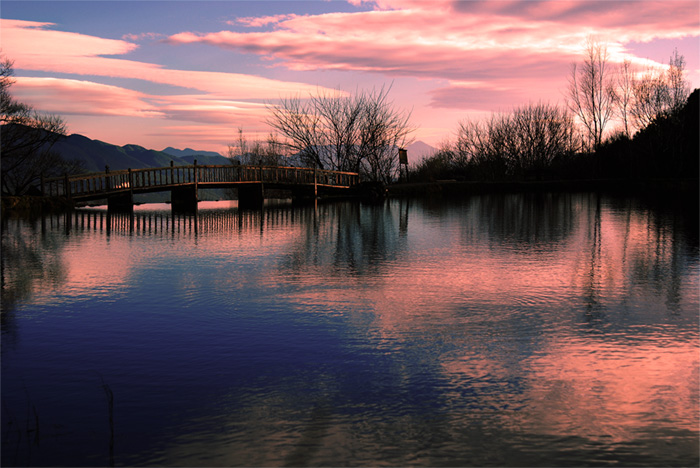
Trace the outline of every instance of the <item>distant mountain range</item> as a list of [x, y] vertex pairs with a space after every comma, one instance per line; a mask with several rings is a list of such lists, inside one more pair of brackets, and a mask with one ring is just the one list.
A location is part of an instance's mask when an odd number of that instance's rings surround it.
[[132, 144], [121, 146], [115, 145], [98, 140], [94, 140], [78, 134], [73, 134], [58, 141], [52, 149], [60, 154], [66, 159], [77, 159], [82, 161], [87, 172], [103, 172], [108, 165], [110, 170], [137, 169], [151, 167], [162, 167], [169, 166], [172, 161], [176, 165], [190, 165], [196, 159], [199, 164], [230, 164], [229, 160], [216, 152], [196, 151], [190, 149], [180, 150], [169, 147], [162, 151], [147, 149], [141, 146]]
[[161, 167], [170, 165], [171, 160], [177, 165], [184, 165], [188, 163], [163, 152], [151, 150], [135, 145], [118, 146], [97, 140], [93, 140], [78, 134], [73, 134], [58, 141], [52, 149], [58, 153], [65, 159], [71, 160], [76, 159], [82, 161], [87, 172], [104, 172], [107, 165], [112, 170], [120, 170], [130, 168], [134, 169], [150, 167]]
[[162, 150], [162, 152], [175, 156], [180, 157], [200, 155], [213, 156], [222, 156], [220, 153], [208, 151], [204, 151], [194, 150], [190, 148], [186, 148], [183, 150], [171, 147], [168, 147]]
[[[182, 150], [171, 147], [167, 147], [161, 151], [147, 149], [141, 146], [131, 144], [122, 146], [113, 145], [99, 140], [93, 140], [78, 134], [72, 134], [56, 143], [52, 148], [66, 159], [77, 159], [83, 161], [85, 170], [89, 172], [103, 172], [106, 165], [112, 170], [134, 169], [169, 166], [172, 160], [174, 165], [191, 165], [195, 159], [201, 165], [221, 165], [230, 164], [230, 160], [217, 152], [196, 150], [189, 148]], [[420, 140], [407, 147], [409, 163], [413, 164], [434, 153], [436, 149]]]
[[162, 152], [179, 158], [192, 164], [195, 159], [197, 160], [198, 164], [206, 164], [217, 165], [230, 163], [229, 159], [216, 152], [196, 150], [189, 148], [182, 150], [171, 147], [167, 147], [160, 152]]

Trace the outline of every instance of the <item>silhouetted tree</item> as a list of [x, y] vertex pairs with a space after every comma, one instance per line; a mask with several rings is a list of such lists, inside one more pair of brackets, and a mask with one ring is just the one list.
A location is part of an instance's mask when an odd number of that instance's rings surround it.
[[612, 70], [608, 63], [608, 56], [607, 47], [601, 43], [589, 38], [585, 46], [583, 63], [579, 66], [573, 63], [569, 80], [568, 95], [568, 103], [570, 108], [583, 124], [591, 147], [596, 150], [602, 142], [606, 127], [613, 115], [615, 98], [614, 87], [612, 79]]
[[344, 171], [362, 172], [365, 177], [375, 181], [390, 182], [397, 171], [398, 148], [407, 146], [412, 129], [409, 126], [410, 113], [395, 108], [388, 98], [389, 88], [383, 87], [379, 90], [359, 91], [348, 96], [340, 93], [311, 95], [305, 100], [298, 96], [282, 99], [278, 106], [269, 106], [270, 115], [268, 123], [288, 139], [282, 145], [299, 154], [304, 164], [311, 167]]
[[416, 181], [432, 181], [455, 178], [462, 179], [468, 177], [469, 167], [468, 161], [460, 161], [454, 146], [448, 141], [442, 143], [436, 152], [428, 157], [417, 163], [411, 169], [411, 173], [409, 179]]
[[456, 166], [468, 164], [483, 178], [490, 179], [527, 176], [542, 177], [555, 160], [568, 157], [579, 149], [579, 137], [572, 117], [566, 110], [548, 104], [538, 103], [516, 108], [509, 114], [494, 114], [487, 120], [481, 122], [467, 121], [460, 123], [455, 150], [455, 162]]
[[635, 71], [633, 65], [629, 60], [625, 60], [619, 67], [616, 75], [615, 84], [615, 102], [618, 116], [622, 122], [624, 135], [628, 138], [632, 135], [631, 111], [633, 103], [634, 93]]
[[238, 130], [239, 135], [237, 144], [229, 144], [227, 155], [232, 162], [246, 165], [269, 166], [273, 166], [288, 165], [286, 158], [282, 153], [282, 145], [274, 134], [271, 133], [265, 141], [259, 140], [255, 140], [249, 143], [241, 127]]
[[12, 62], [4, 57], [0, 61], [0, 128], [2, 175], [2, 193], [8, 195], [17, 195], [25, 193], [31, 186], [37, 186], [42, 173], [48, 177], [60, 175], [67, 172], [74, 172], [80, 169], [80, 164], [76, 162], [67, 162], [59, 155], [51, 151], [51, 147], [67, 133], [64, 121], [58, 116], [40, 114], [27, 104], [21, 103], [12, 98], [8, 88], [14, 83]]
[[646, 126], [640, 129], [631, 140], [621, 133], [603, 143], [596, 153], [596, 157], [600, 160], [606, 176], [618, 178], [643, 179], [698, 179], [698, 163], [700, 156], [698, 133], [698, 117], [700, 113], [698, 106], [700, 91], [696, 89], [681, 107], [674, 111], [668, 110], [661, 112]]
[[690, 93], [690, 86], [685, 77], [685, 60], [683, 55], [679, 55], [677, 49], [675, 49], [669, 60], [669, 67], [666, 73], [667, 81], [667, 85], [669, 88], [669, 108], [670, 112], [678, 112], [685, 106]]
[[643, 75], [634, 82], [634, 99], [631, 114], [637, 128], [640, 129], [644, 128], [651, 124], [656, 118], [664, 113], [668, 107], [669, 97], [669, 90], [663, 72], [650, 68], [645, 71]]
[[630, 112], [638, 129], [643, 129], [663, 115], [669, 115], [680, 110], [685, 105], [690, 92], [690, 86], [685, 77], [685, 58], [675, 49], [670, 58], [668, 67], [665, 71], [657, 68], [648, 68], [641, 77], [634, 80], [633, 87], [633, 99]]

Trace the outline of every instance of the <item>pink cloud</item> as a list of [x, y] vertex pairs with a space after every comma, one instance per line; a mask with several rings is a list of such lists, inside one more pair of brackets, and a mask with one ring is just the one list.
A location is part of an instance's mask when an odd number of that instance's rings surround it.
[[[533, 0], [529, 1], [514, 0], [493, 2], [489, 1], [474, 1], [466, 2], [458, 0], [447, 2], [452, 12], [464, 14], [490, 14], [496, 16], [518, 18], [529, 21], [543, 21], [566, 24], [576, 27], [583, 26], [598, 29], [610, 28], [615, 29], [622, 27], [629, 28], [636, 33], [646, 30], [654, 34], [670, 35], [675, 36], [674, 31], [686, 35], [698, 35], [692, 28], [697, 28], [698, 3], [693, 1], [681, 1], [615, 0], [593, 2], [584, 0], [566, 1]], [[401, 0], [386, 2], [395, 6], [403, 4]]]
[[80, 80], [38, 77], [18, 77], [13, 89], [14, 94], [22, 101], [31, 104], [45, 112], [66, 115], [118, 116], [127, 117], [161, 118], [191, 122], [225, 125], [229, 128], [235, 128], [243, 122], [257, 127], [262, 126], [267, 115], [267, 109], [265, 104], [229, 100], [208, 95], [194, 94], [166, 95], [151, 95], [119, 87]]
[[17, 77], [12, 89], [14, 94], [23, 102], [27, 102], [48, 113], [113, 116], [150, 117], [160, 117], [164, 114], [146, 100], [148, 96], [139, 92], [118, 87], [80, 80], [39, 77]]
[[48, 29], [54, 23], [1, 19], [0, 24], [2, 28], [3, 52], [16, 60], [34, 61], [40, 58], [55, 56], [63, 58], [89, 57], [103, 55], [117, 55], [126, 54], [136, 49], [137, 45], [121, 40], [107, 39], [70, 32], [57, 31]]
[[230, 128], [235, 128], [245, 121], [249, 126], [253, 123], [261, 126], [267, 115], [267, 105], [256, 103], [229, 100], [210, 96], [196, 95], [178, 95], [174, 96], [153, 96], [152, 100], [169, 119], [214, 124], [222, 124]]
[[[184, 32], [170, 37], [167, 41], [174, 44], [202, 43], [278, 59], [289, 69], [300, 71], [319, 70], [362, 71], [425, 79], [470, 80], [489, 81], [517, 75], [521, 95], [526, 95], [533, 83], [548, 82], [544, 98], [558, 98], [560, 88], [565, 84], [570, 64], [579, 59], [582, 45], [587, 37], [593, 35], [608, 43], [613, 63], [629, 58], [640, 63], [644, 58], [632, 56], [623, 45], [630, 41], [648, 41], [655, 38], [675, 38], [700, 35], [697, 20], [700, 9], [696, 1], [677, 1], [670, 9], [667, 2], [589, 2], [585, 1], [557, 2], [471, 2], [386, 0], [377, 2], [375, 11], [324, 14], [312, 16], [273, 17], [277, 28], [273, 31], [244, 33], [228, 31], [205, 33]], [[500, 91], [490, 83], [473, 91], [490, 87], [493, 95]], [[465, 93], [470, 87], [461, 85], [455, 92]], [[449, 101], [437, 98], [433, 105]]]
[[302, 83], [280, 81], [252, 75], [232, 73], [167, 69], [155, 64], [103, 56], [125, 54], [135, 49], [136, 45], [125, 41], [111, 40], [78, 34], [44, 29], [49, 23], [37, 23], [3, 19], [1, 23], [3, 34], [3, 53], [14, 60], [15, 69], [45, 71], [61, 73], [137, 79], [155, 83], [191, 89], [222, 96], [231, 99], [277, 99], [282, 95], [315, 92], [319, 87]]

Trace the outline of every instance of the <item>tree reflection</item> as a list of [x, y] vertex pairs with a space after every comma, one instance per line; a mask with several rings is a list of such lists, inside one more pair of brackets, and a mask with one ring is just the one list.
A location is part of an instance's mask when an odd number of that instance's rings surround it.
[[[665, 207], [653, 207], [641, 205], [639, 200], [606, 198], [590, 193], [586, 198], [581, 215], [582, 235], [579, 241], [582, 247], [581, 252], [589, 252], [578, 265], [578, 274], [581, 297], [585, 304], [584, 321], [601, 325], [607, 320], [606, 316], [613, 311], [635, 309], [634, 305], [640, 296], [652, 295], [663, 300], [665, 310], [676, 313], [683, 309], [683, 282], [697, 266], [697, 246], [693, 244], [692, 237], [686, 236], [688, 218], [684, 212]], [[648, 315], [650, 308], [643, 308]]]
[[280, 265], [285, 274], [298, 274], [309, 268], [324, 268], [326, 274], [334, 276], [360, 276], [375, 274], [389, 262], [401, 254], [402, 244], [399, 239], [399, 228], [396, 221], [394, 206], [389, 204], [371, 205], [362, 205], [354, 203], [339, 203], [319, 206], [316, 211], [313, 222], [300, 224], [302, 234]]
[[[55, 289], [63, 283], [66, 273], [60, 252], [65, 242], [65, 237], [51, 230], [41, 229], [40, 223], [47, 224], [47, 218], [30, 222], [26, 222], [20, 219], [2, 219], [2, 312], [8, 312], [13, 310], [16, 304], [30, 297], [36, 288], [49, 289]], [[65, 215], [50, 216], [48, 222], [52, 226], [57, 226], [65, 222]]]
[[2, 252], [0, 258], [1, 274], [0, 324], [2, 328], [3, 340], [16, 340], [16, 328], [14, 318], [15, 310], [18, 305], [29, 300], [39, 290], [45, 291], [59, 289], [65, 280], [66, 270], [61, 254], [66, 239], [58, 227], [66, 224], [66, 215], [54, 215], [31, 220], [3, 217], [1, 226]]
[[494, 243], [513, 247], [516, 252], [538, 252], [555, 249], [563, 241], [569, 237], [576, 226], [577, 214], [575, 203], [575, 197], [570, 194], [556, 193], [523, 193], [525, 194], [487, 195], [471, 198], [470, 208], [474, 210], [478, 218], [481, 231]]

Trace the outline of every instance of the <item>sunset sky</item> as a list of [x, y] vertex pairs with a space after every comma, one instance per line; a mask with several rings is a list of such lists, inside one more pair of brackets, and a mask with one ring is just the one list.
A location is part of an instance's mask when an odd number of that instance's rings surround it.
[[135, 144], [158, 150], [168, 146], [225, 152], [227, 144], [235, 141], [239, 127], [253, 138], [268, 134], [266, 105], [273, 104], [280, 98], [334, 89], [346, 92], [392, 85], [390, 96], [397, 107], [411, 110], [416, 139], [435, 145], [452, 137], [459, 121], [537, 101], [563, 104], [571, 64], [579, 60], [583, 43], [588, 36], [607, 43], [612, 63], [628, 59], [641, 66], [666, 64], [675, 47], [685, 57], [687, 77], [693, 88], [700, 87], [700, 3], [696, 1], [423, 1], [417, 0], [339, 1], [1, 1], [1, 52], [14, 62], [16, 81], [11, 90], [14, 96], [40, 110], [64, 116], [70, 132], [120, 145]]

